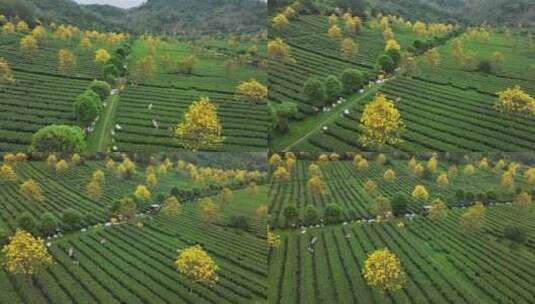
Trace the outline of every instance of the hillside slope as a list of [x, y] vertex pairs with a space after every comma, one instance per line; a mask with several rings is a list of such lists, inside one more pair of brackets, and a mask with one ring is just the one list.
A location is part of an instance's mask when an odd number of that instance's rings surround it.
[[519, 23], [531, 25], [535, 25], [535, 1], [531, 0], [517, 0], [513, 1], [507, 0], [368, 0], [370, 7], [377, 10], [387, 13], [397, 14], [412, 19], [422, 19], [430, 21], [442, 21], [455, 20], [469, 24], [479, 24], [483, 23], [496, 24], [517, 24]]
[[264, 29], [267, 16], [267, 5], [265, 1], [251, 0], [149, 0], [141, 6], [130, 9], [123, 9], [107, 5], [80, 5], [71, 0], [0, 0], [0, 12], [8, 17], [18, 16], [29, 21], [37, 19], [46, 22], [66, 23], [73, 24], [85, 29], [94, 29], [114, 31], [127, 31], [135, 33], [151, 32], [156, 33], [191, 34], [222, 33], [237, 32], [243, 33], [256, 32]]

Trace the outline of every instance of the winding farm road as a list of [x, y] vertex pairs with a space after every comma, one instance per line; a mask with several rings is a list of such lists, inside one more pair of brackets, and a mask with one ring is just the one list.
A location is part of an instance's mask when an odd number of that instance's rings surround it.
[[335, 108], [333, 108], [330, 112], [322, 113], [319, 118], [321, 119], [320, 123], [312, 125], [308, 128], [308, 132], [306, 133], [297, 140], [293, 142], [289, 145], [282, 149], [282, 152], [286, 152], [291, 150], [291, 149], [305, 140], [313, 134], [321, 130], [325, 126], [333, 122], [347, 109], [351, 109], [360, 102], [368, 98], [373, 94], [377, 92], [378, 90], [384, 83], [379, 84], [375, 84], [370, 87], [368, 87], [364, 93], [360, 95], [354, 95], [350, 97], [348, 101], [344, 104]]
[[94, 131], [90, 136], [88, 140], [89, 144], [89, 152], [107, 152], [109, 147], [111, 143], [111, 132], [113, 129], [115, 119], [115, 115], [117, 107], [119, 100], [119, 95], [113, 95], [108, 98], [108, 104], [101, 116]]

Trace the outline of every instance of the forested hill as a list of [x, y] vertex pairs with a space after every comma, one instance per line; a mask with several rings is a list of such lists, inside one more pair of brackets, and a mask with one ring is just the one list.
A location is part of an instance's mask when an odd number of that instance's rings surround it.
[[[520, 23], [531, 25], [535, 25], [535, 0], [302, 0], [305, 7], [304, 13], [317, 14], [329, 14], [337, 8], [352, 8], [354, 14], [362, 15], [359, 11], [364, 10], [374, 14], [378, 13], [398, 15], [413, 20], [424, 20], [428, 22], [450, 22], [454, 21], [469, 24], [509, 24], [516, 25]], [[270, 11], [282, 9], [296, 0], [269, 0]]]
[[182, 32], [195, 33], [226, 32], [252, 32], [264, 30], [267, 17], [267, 7], [266, 2], [255, 0], [150, 0], [141, 6], [130, 11], [127, 18], [127, 24], [129, 28], [137, 32], [142, 32], [148, 29], [152, 31], [180, 33]]
[[29, 21], [38, 19], [45, 22], [67, 23], [76, 25], [82, 28], [90, 28], [115, 31], [124, 30], [135, 33], [151, 32], [156, 33], [169, 33], [192, 34], [219, 33], [239, 32], [244, 33], [260, 31], [264, 29], [267, 16], [267, 5], [265, 1], [255, 0], [149, 0], [141, 6], [130, 9], [123, 9], [106, 5], [80, 5], [71, 0], [0, 0], [0, 12], [7, 16], [18, 16]]
[[375, 9], [404, 16], [413, 19], [422, 19], [430, 21], [442, 20], [455, 20], [469, 24], [480, 24], [484, 23], [493, 24], [516, 24], [520, 23], [525, 24], [535, 25], [535, 0], [430, 0], [368, 0], [371, 7]]

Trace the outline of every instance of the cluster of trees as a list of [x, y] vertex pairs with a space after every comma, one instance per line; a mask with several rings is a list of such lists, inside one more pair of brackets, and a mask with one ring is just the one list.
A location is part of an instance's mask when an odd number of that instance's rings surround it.
[[365, 74], [358, 70], [354, 69], [345, 69], [339, 77], [331, 74], [324, 79], [317, 77], [310, 77], [305, 83], [303, 87], [303, 94], [307, 101], [308, 101], [313, 105], [317, 107], [328, 105], [332, 102], [334, 102], [340, 97], [346, 94], [350, 94], [361, 88], [364, 84], [367, 78]]
[[323, 211], [322, 216], [315, 205], [307, 205], [303, 212], [303, 218], [299, 220], [299, 214], [298, 210], [295, 206], [291, 205], [284, 208], [283, 213], [285, 220], [286, 225], [295, 225], [299, 223], [307, 225], [311, 225], [325, 222], [326, 223], [335, 223], [339, 222], [344, 218], [345, 214], [343, 208], [339, 204], [335, 203], [331, 203], [326, 205]]
[[95, 120], [100, 114], [102, 110], [103, 102], [107, 99], [110, 94], [111, 90], [111, 86], [106, 82], [94, 80], [91, 84], [84, 92], [76, 97], [74, 104], [74, 112], [76, 120], [82, 125], [86, 126], [94, 122]]

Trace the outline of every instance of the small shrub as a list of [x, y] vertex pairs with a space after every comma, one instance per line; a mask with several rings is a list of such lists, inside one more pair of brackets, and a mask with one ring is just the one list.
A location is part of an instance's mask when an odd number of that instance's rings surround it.
[[357, 89], [360, 89], [364, 83], [365, 79], [364, 74], [358, 70], [354, 69], [345, 69], [341, 75], [340, 78], [341, 84], [342, 82], [343, 89], [345, 93], [350, 93]]
[[393, 72], [395, 68], [396, 68], [395, 63], [391, 57], [385, 54], [380, 56], [379, 55], [378, 61], [377, 59], [378, 64], [381, 69], [382, 70], [388, 73], [389, 73]]
[[510, 225], [509, 225], [504, 228], [504, 236], [514, 242], [519, 243], [517, 244], [522, 244], [526, 242], [527, 238], [526, 231], [525, 233], [524, 229], [518, 226]]
[[85, 92], [76, 97], [74, 104], [74, 111], [77, 121], [84, 125], [88, 125], [100, 114], [102, 106], [100, 98], [98, 94], [91, 90], [86, 90]]
[[249, 228], [249, 221], [247, 217], [243, 215], [232, 215], [230, 218], [229, 222], [229, 226], [235, 228], [243, 229], [245, 230]]
[[37, 230], [37, 224], [35, 220], [29, 212], [23, 212], [18, 215], [16, 219], [17, 223], [17, 227], [26, 231], [32, 234], [32, 235], [36, 235], [38, 231]]
[[321, 79], [314, 77], [307, 79], [304, 85], [303, 89], [303, 93], [306, 98], [313, 104], [319, 106], [323, 105], [323, 103], [326, 97], [324, 84]]
[[63, 213], [62, 220], [63, 224], [68, 228], [66, 229], [72, 230], [80, 228], [82, 223], [82, 217], [79, 212], [73, 209], [68, 209]]
[[317, 223], [319, 219], [319, 215], [317, 210], [315, 206], [311, 205], [309, 205], [305, 207], [304, 212], [304, 222], [307, 224], [313, 224]]
[[343, 214], [342, 208], [337, 204], [335, 203], [331, 203], [326, 206], [325, 211], [325, 216], [327, 223], [332, 223], [336, 222], [340, 220]]
[[329, 75], [325, 80], [325, 93], [327, 100], [332, 101], [339, 97], [341, 95], [342, 91], [342, 84], [340, 80], [335, 76], [333, 75]]
[[55, 233], [59, 223], [55, 216], [51, 213], [49, 212], [45, 212], [41, 218], [40, 229], [41, 234], [45, 236], [49, 236], [54, 234]]
[[284, 209], [283, 214], [287, 223], [290, 222], [294, 222], [298, 215], [298, 213], [296, 207], [292, 206], [288, 206]]
[[111, 87], [107, 82], [95, 80], [91, 84], [89, 88], [91, 90], [97, 94], [103, 102], [110, 94], [111, 92]]
[[85, 137], [82, 129], [76, 126], [58, 125], [50, 125], [40, 129], [33, 135], [30, 150], [32, 152], [56, 152], [60, 151], [66, 153], [74, 153], [83, 152], [86, 148]]
[[397, 217], [402, 216], [406, 213], [407, 213], [408, 209], [409, 198], [406, 194], [402, 192], [397, 192], [392, 199], [391, 203], [392, 211], [393, 215]]

